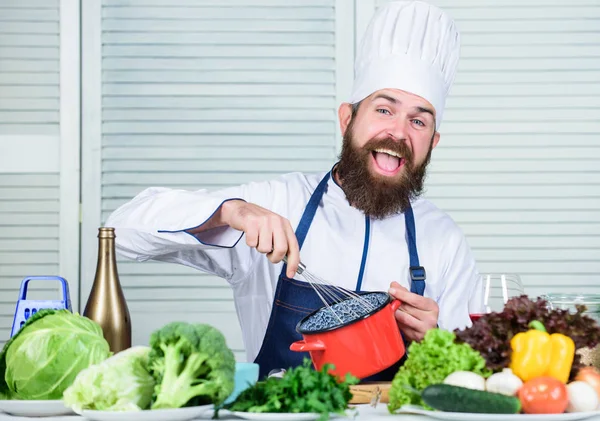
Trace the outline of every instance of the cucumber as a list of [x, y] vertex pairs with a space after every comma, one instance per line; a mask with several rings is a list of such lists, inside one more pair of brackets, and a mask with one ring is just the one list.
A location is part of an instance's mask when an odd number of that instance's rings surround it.
[[426, 404], [437, 410], [445, 412], [476, 413], [503, 414], [515, 414], [521, 411], [521, 402], [517, 397], [457, 386], [446, 384], [435, 384], [426, 387], [421, 393], [421, 397]]

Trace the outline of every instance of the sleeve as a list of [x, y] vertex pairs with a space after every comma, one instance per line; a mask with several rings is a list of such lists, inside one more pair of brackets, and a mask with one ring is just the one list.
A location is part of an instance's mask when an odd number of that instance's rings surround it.
[[441, 277], [444, 287], [438, 300], [439, 312], [439, 327], [448, 330], [461, 329], [472, 325], [469, 314], [483, 311], [483, 290], [481, 286], [479, 273], [476, 266], [476, 262], [466, 238], [460, 228], [456, 227], [450, 241], [444, 246], [445, 252], [439, 255], [447, 256], [446, 261], [442, 263], [443, 270]]
[[105, 226], [115, 228], [117, 252], [124, 257], [139, 261], [154, 260], [182, 264], [221, 277], [232, 283], [244, 277], [249, 271], [258, 253], [248, 247], [244, 241], [240, 241], [243, 233], [229, 227], [219, 227], [194, 235], [185, 231], [201, 226], [209, 221], [212, 215], [228, 200], [243, 200], [271, 209], [274, 201], [270, 193], [269, 184], [265, 182], [234, 187], [210, 193], [205, 190], [189, 191], [155, 187], [144, 190], [129, 202], [121, 206], [112, 213], [107, 220]]

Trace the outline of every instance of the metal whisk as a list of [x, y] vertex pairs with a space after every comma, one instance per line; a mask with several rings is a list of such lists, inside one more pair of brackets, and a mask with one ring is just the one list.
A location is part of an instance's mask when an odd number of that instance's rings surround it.
[[[369, 312], [375, 308], [373, 304], [372, 304], [360, 295], [355, 292], [339, 286], [334, 285], [324, 280], [307, 270], [306, 265], [301, 262], [300, 261], [297, 272], [300, 275], [310, 284], [324, 304], [342, 325], [343, 321], [342, 318], [333, 310], [332, 306], [340, 302], [350, 299], [354, 300], [365, 310]], [[360, 317], [357, 313], [350, 309], [354, 317]], [[283, 260], [287, 265], [287, 256], [284, 256]]]

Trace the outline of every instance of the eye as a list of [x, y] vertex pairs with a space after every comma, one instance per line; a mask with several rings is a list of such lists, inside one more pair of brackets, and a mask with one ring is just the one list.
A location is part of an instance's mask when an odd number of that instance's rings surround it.
[[414, 119], [411, 121], [418, 125], [424, 127], [425, 127], [425, 122], [424, 124], [421, 120], [415, 119]]
[[391, 112], [390, 111], [386, 109], [380, 109], [382, 108], [375, 110], [379, 113], [384, 114], [391, 115]]

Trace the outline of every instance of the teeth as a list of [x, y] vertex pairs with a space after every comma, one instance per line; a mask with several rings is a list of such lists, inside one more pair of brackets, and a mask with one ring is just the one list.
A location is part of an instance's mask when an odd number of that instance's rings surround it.
[[400, 158], [402, 158], [403, 157], [399, 154], [390, 150], [384, 149], [375, 149], [375, 152], [383, 153]]

